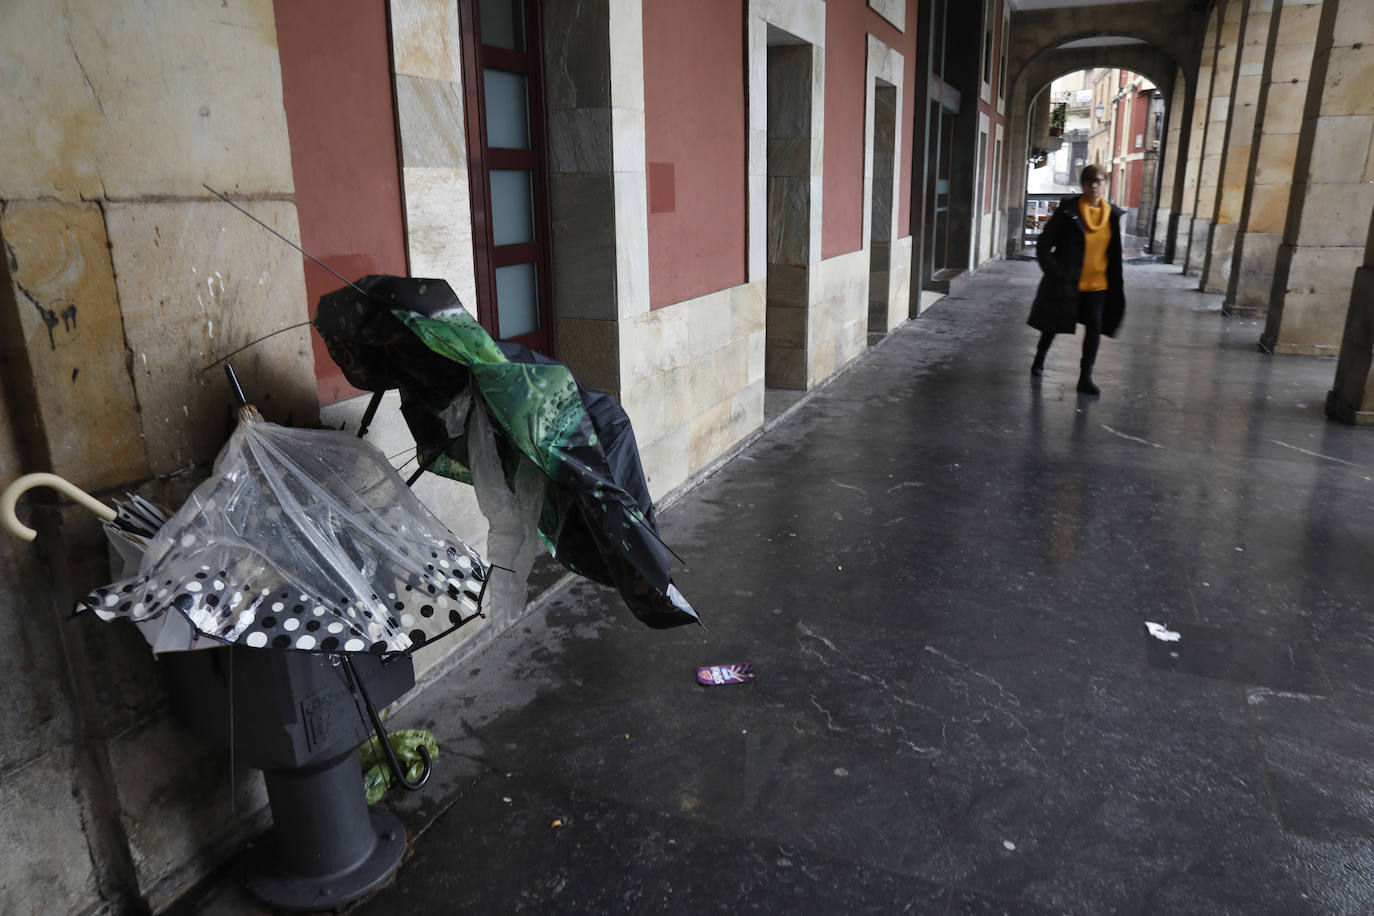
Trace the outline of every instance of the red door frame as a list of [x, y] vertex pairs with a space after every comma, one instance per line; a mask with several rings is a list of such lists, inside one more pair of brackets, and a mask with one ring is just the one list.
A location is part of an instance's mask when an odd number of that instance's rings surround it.
[[[479, 322], [496, 338], [501, 339], [496, 301], [495, 269], [499, 267], [532, 262], [536, 264], [539, 326], [538, 330], [510, 339], [548, 356], [554, 356], [554, 336], [551, 288], [551, 257], [544, 110], [541, 57], [542, 43], [537, 0], [523, 0], [525, 52], [517, 52], [482, 44], [478, 0], [458, 0], [463, 47], [465, 112], [471, 199], [474, 263], [478, 301], [475, 305]], [[483, 69], [489, 67], [527, 76], [530, 149], [524, 150], [488, 148], [484, 104]], [[495, 247], [490, 217], [490, 171], [502, 169], [530, 170], [533, 176], [535, 242]]]

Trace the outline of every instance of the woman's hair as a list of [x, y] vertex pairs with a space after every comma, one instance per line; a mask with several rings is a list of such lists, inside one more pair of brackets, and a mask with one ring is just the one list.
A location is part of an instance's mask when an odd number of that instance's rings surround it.
[[1101, 179], [1105, 181], [1108, 178], [1105, 172], [1099, 165], [1092, 164], [1085, 167], [1082, 171], [1080, 178], [1080, 183], [1085, 185], [1092, 180]]

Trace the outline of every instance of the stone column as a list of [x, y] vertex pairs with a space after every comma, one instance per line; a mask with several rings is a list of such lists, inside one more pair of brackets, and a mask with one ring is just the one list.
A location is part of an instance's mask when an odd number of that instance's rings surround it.
[[1186, 77], [1180, 68], [1175, 75], [1166, 116], [1167, 125], [1162, 142], [1162, 156], [1159, 198], [1160, 205], [1156, 212], [1154, 231], [1151, 241], [1151, 249], [1156, 252], [1164, 252], [1167, 260], [1172, 260], [1172, 247], [1168, 244], [1176, 223], [1175, 199], [1177, 190], [1181, 190], [1178, 173], [1180, 160], [1179, 151], [1185, 135], [1183, 131], [1187, 93]]
[[1374, 207], [1374, 165], [1369, 156], [1371, 135], [1374, 131], [1374, 92], [1370, 91], [1374, 62], [1374, 7], [1365, 0], [1324, 0], [1295, 162], [1295, 184], [1275, 267], [1262, 349], [1274, 352], [1337, 356], [1350, 303], [1350, 278], [1364, 258], [1368, 220]]
[[1252, 162], [1244, 199], [1224, 308], [1228, 314], [1260, 316], [1267, 312], [1277, 250], [1280, 244], [1292, 186], [1294, 164], [1322, 0], [1280, 0], [1270, 15], [1271, 25], [1257, 106], [1259, 110], [1252, 147]]
[[1174, 237], [1173, 262], [1182, 265], [1186, 274], [1190, 245], [1198, 198], [1198, 179], [1205, 145], [1209, 110], [1216, 59], [1220, 16], [1219, 8], [1214, 7], [1209, 19], [1193, 96], [1192, 114], [1188, 126], [1187, 152], [1183, 162], [1183, 179], [1178, 211], [1177, 230]]
[[[1374, 361], [1374, 215], [1372, 215], [1363, 264], [1355, 273], [1333, 388], [1326, 397], [1326, 412], [1329, 417], [1360, 425], [1374, 425], [1374, 376], [1371, 372], [1371, 365]], [[1374, 144], [1369, 156], [1374, 162]]]
[[1231, 104], [1241, 24], [1246, 0], [1228, 0], [1222, 13], [1207, 113], [1207, 121], [1198, 178], [1198, 194], [1184, 268], [1184, 274], [1202, 276], [1216, 211], [1223, 150], [1226, 145], [1232, 110]]
[[1273, 0], [1249, 0], [1241, 20], [1239, 44], [1231, 96], [1231, 115], [1221, 165], [1221, 179], [1211, 239], [1204, 264], [1201, 287], [1205, 292], [1225, 292], [1229, 286], [1232, 259], [1239, 224], [1252, 171], [1254, 140], [1258, 120], [1257, 116], [1265, 59], [1271, 33]]
[[558, 354], [587, 386], [623, 396], [620, 321], [648, 311], [647, 188], [644, 155], [643, 43], [640, 4], [626, 0], [578, 3], [558, 1], [542, 4], [549, 157], [549, 177], [554, 298], [557, 303]]

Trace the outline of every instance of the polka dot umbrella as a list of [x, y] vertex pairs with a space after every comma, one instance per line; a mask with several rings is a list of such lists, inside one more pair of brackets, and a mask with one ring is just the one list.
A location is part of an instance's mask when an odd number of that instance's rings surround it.
[[196, 631], [187, 649], [204, 639], [256, 649], [333, 653], [408, 654], [480, 616], [489, 567], [425, 508], [374, 445], [338, 431], [291, 429], [264, 422], [250, 406], [215, 462], [213, 473], [151, 539], [135, 576], [94, 590], [79, 603], [78, 610], [91, 610], [104, 620], [127, 619], [139, 624], [170, 614], [182, 615]]

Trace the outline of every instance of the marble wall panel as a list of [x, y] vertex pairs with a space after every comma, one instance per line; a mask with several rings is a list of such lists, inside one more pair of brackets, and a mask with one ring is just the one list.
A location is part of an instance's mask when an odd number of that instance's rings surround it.
[[736, 392], [730, 399], [730, 441], [732, 445], [742, 440], [761, 426], [764, 419], [764, 399], [765, 387], [761, 376], [747, 387]]
[[825, 47], [825, 6], [823, 0], [750, 0], [750, 14], [782, 30], [806, 43], [819, 47]]
[[797, 266], [808, 264], [810, 260], [811, 212], [811, 182], [809, 178], [787, 178], [770, 176], [768, 180], [768, 199], [767, 258], [770, 265], [781, 264]]
[[158, 0], [140, 4], [136, 13], [124, 6], [86, 2], [55, 6], [43, 0], [15, 0], [0, 5], [0, 59], [6, 60], [6, 91], [0, 95], [0, 119], [10, 128], [0, 133], [0, 200], [38, 197], [130, 199], [147, 196], [205, 197], [202, 182], [223, 190], [242, 189], [261, 194], [290, 194], [293, 187], [272, 2], [251, 0], [223, 7]]
[[906, 10], [904, 0], [868, 0], [868, 6], [875, 11], [900, 31], [905, 31], [905, 16]]
[[543, 26], [546, 84], [545, 106], [547, 110], [610, 108], [612, 104], [611, 87], [610, 30], [610, 4], [607, 0], [548, 0], [540, 5]]
[[689, 303], [679, 303], [673, 306], [652, 311], [620, 324], [621, 346], [623, 350], [621, 377], [630, 383], [638, 383], [661, 371], [687, 367], [691, 362], [689, 320]]
[[610, 105], [615, 108], [636, 110], [642, 112], [644, 108], [642, 0], [606, 0], [608, 12], [611, 89]]
[[616, 253], [614, 182], [613, 174], [554, 174], [550, 176], [551, 226], [554, 280], [559, 317], [610, 320], [619, 318], [616, 297]]
[[613, 152], [613, 171], [628, 173], [644, 173], [646, 168], [645, 155], [645, 112], [641, 109], [614, 108], [612, 112]]
[[769, 147], [766, 129], [750, 129], [747, 140], [748, 148], [747, 152], [748, 158], [747, 175], [751, 177], [765, 176], [771, 172], [781, 174], [781, 169], [776, 169], [769, 163], [772, 152]]
[[475, 268], [473, 264], [468, 173], [464, 168], [403, 168], [410, 272], [414, 276], [446, 279], [465, 306], [472, 310], [477, 303]]
[[731, 325], [729, 338], [736, 339], [745, 337], [765, 327], [766, 282], [752, 282], [733, 287], [730, 291], [732, 301], [730, 313]]
[[731, 290], [727, 289], [699, 297], [685, 304], [687, 316], [689, 355], [694, 360], [714, 352], [728, 343], [731, 338], [732, 324], [731, 318], [732, 304]]
[[808, 386], [808, 351], [801, 349], [789, 349], [768, 347], [765, 352], [765, 377], [767, 387], [794, 390], [806, 390]]
[[[229, 398], [222, 370], [205, 371], [211, 362], [245, 344], [306, 319], [307, 305], [300, 254], [222, 203], [206, 202], [108, 204], [105, 216], [125, 334], [139, 408], [138, 420], [153, 472], [165, 473], [209, 461], [219, 452], [230, 428]], [[263, 339], [231, 360], [246, 395], [269, 420], [287, 425], [313, 425], [319, 420], [313, 357], [306, 327]], [[251, 200], [244, 208], [287, 238], [299, 237], [294, 203]]]
[[646, 176], [643, 171], [613, 173], [614, 180], [615, 284], [612, 291], [618, 317], [626, 318], [650, 311], [649, 262], [647, 224], [648, 210]]
[[458, 6], [450, 0], [389, 0], [393, 68], [397, 74], [460, 84], [462, 76]]
[[6, 357], [23, 363], [33, 388], [32, 415], [25, 417], [25, 430], [39, 441], [29, 460], [45, 455], [51, 470], [86, 489], [98, 489], [146, 476], [151, 465], [139, 428], [137, 400], [126, 364], [126, 342], [102, 213], [98, 205], [41, 201], [10, 203], [0, 214], [0, 234], [8, 265], [0, 273], [10, 281], [14, 313], [2, 322], [17, 333], [5, 343]]
[[747, 178], [748, 196], [748, 281], [753, 282], [765, 280], [767, 273], [767, 177], [751, 175]]
[[725, 386], [725, 381], [720, 372], [717, 354], [713, 353], [692, 361], [687, 371], [688, 385], [688, 417], [690, 422], [716, 408], [729, 394]]
[[748, 359], [747, 372], [748, 384], [752, 385], [763, 381], [765, 373], [766, 333], [762, 328], [749, 334], [746, 339]]
[[811, 46], [803, 45], [768, 47], [767, 84], [767, 134], [770, 139], [790, 139], [811, 137], [812, 93], [811, 68], [813, 57]]
[[562, 109], [548, 111], [548, 168], [553, 173], [609, 172], [614, 170], [612, 110], [608, 108], [594, 109]]
[[[619, 353], [619, 340], [620, 328], [617, 322], [600, 320], [560, 318], [557, 323], [557, 340], [560, 360], [570, 365], [577, 365], [577, 379], [587, 387], [611, 393], [619, 391], [621, 376]], [[629, 368], [632, 375], [637, 371], [647, 378], [648, 366], [646, 361], [638, 370], [633, 362]], [[629, 347], [632, 359], [641, 344], [637, 341]]]
[[804, 350], [807, 344], [808, 310], [804, 308], [769, 305], [767, 311], [767, 323], [765, 331], [765, 338], [768, 348], [799, 349]]
[[689, 464], [689, 434], [688, 425], [684, 423], [655, 440], [649, 441], [636, 429], [642, 462], [651, 497], [656, 502], [677, 487], [685, 483], [690, 475]]
[[812, 171], [812, 140], [808, 138], [775, 138], [766, 142], [766, 174], [778, 178], [809, 178]]
[[749, 376], [750, 354], [750, 340], [746, 337], [731, 340], [714, 353], [715, 370], [721, 379], [724, 391], [729, 396], [748, 387], [753, 381]]
[[462, 87], [460, 83], [421, 78], [397, 74], [394, 81], [402, 164], [403, 168], [450, 168], [465, 171], [467, 164], [466, 138], [463, 114]]
[[689, 386], [691, 381], [690, 366], [686, 366], [658, 372], [637, 383], [622, 383], [621, 404], [631, 419], [638, 439], [653, 441], [667, 434], [681, 424], [691, 415]]
[[803, 307], [812, 301], [812, 271], [806, 267], [781, 264], [770, 264], [766, 284], [766, 296], [769, 304], [796, 307]]

